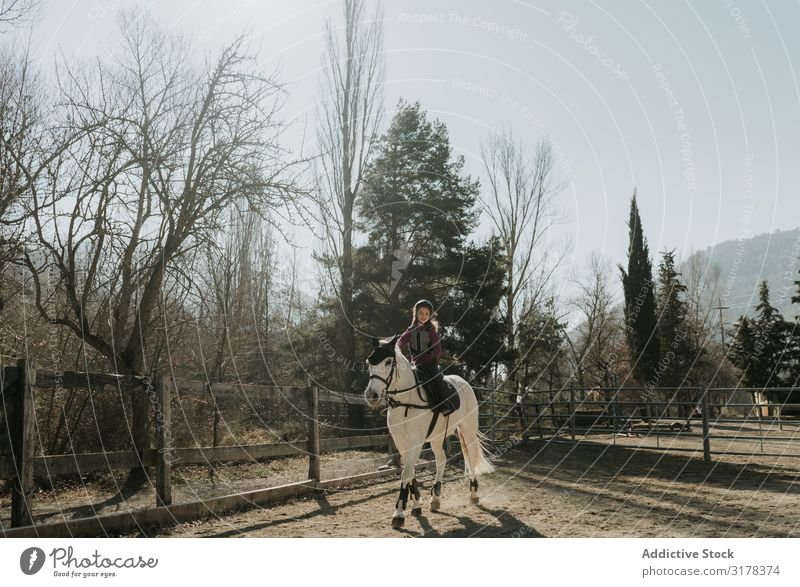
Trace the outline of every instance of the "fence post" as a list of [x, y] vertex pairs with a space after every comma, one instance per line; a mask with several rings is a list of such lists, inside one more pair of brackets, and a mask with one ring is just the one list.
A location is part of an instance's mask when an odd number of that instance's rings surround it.
[[33, 389], [36, 384], [36, 369], [30, 356], [18, 361], [18, 380], [15, 386], [13, 409], [13, 415], [9, 423], [9, 436], [11, 441], [14, 462], [17, 474], [12, 483], [11, 527], [32, 525], [33, 462], [35, 431], [35, 416], [33, 398]]
[[703, 445], [703, 449], [704, 461], [709, 462], [711, 461], [711, 456], [709, 432], [708, 413], [708, 403], [707, 399], [708, 389], [706, 386], [702, 392], [701, 399], [702, 421]]
[[569, 409], [570, 411], [569, 422], [571, 437], [573, 442], [576, 442], [576, 433], [575, 410], [575, 395], [574, 382], [570, 381], [569, 392]]
[[309, 460], [309, 465], [308, 478], [316, 482], [321, 482], [321, 467], [319, 433], [319, 415], [318, 388], [314, 385], [309, 385], [307, 389], [309, 420], [308, 440]]
[[[764, 452], [763, 441], [764, 435], [762, 423], [763, 423], [763, 406], [761, 402], [759, 402], [758, 418], [759, 428], [759, 434], [760, 450], [762, 454]], [[762, 393], [766, 397], [767, 409], [767, 414], [769, 417], [769, 397], [765, 390], [763, 390]]]
[[496, 389], [489, 390], [487, 401], [489, 402], [490, 412], [490, 426], [489, 430], [491, 439], [496, 441], [496, 430], [495, 430], [497, 422], [496, 423], [495, 406], [495, 394], [497, 390]]
[[155, 391], [157, 399], [156, 407], [158, 411], [156, 417], [156, 506], [166, 506], [172, 504], [171, 491], [171, 483], [173, 454], [170, 440], [171, 412], [169, 386], [165, 384], [165, 378], [162, 374], [155, 377]]
[[536, 434], [541, 438], [543, 438], [543, 429], [540, 417], [543, 413], [543, 409], [541, 409], [538, 401], [534, 401], [532, 405], [533, 405], [535, 416], [536, 430], [535, 434]]

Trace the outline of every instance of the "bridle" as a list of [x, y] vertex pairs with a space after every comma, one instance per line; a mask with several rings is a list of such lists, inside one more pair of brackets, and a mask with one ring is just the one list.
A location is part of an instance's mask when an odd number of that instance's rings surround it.
[[430, 406], [413, 404], [401, 402], [392, 397], [398, 394], [415, 389], [419, 389], [421, 384], [417, 382], [412, 386], [400, 389], [389, 389], [395, 375], [395, 370], [397, 362], [396, 358], [393, 358], [391, 367], [388, 376], [384, 378], [377, 374], [370, 374], [369, 380], [376, 379], [384, 383], [385, 387], [383, 394], [386, 398], [388, 405], [393, 408], [400, 407], [424, 409], [428, 410]]
[[[396, 400], [393, 396], [416, 388], [418, 392], [422, 385], [417, 379], [415, 374], [415, 385], [406, 388], [391, 390], [389, 388], [395, 376], [395, 371], [397, 360], [396, 355], [392, 360], [392, 364], [388, 376], [384, 378], [376, 374], [370, 374], [369, 380], [376, 379], [384, 383], [385, 387], [383, 394], [386, 398], [387, 404], [391, 408], [405, 407], [405, 413], [404, 417], [408, 418], [408, 409], [432, 410], [429, 405], [407, 403]], [[428, 428], [425, 438], [427, 440], [430, 436], [439, 418], [439, 413], [433, 410], [433, 416]], [[446, 415], [445, 432], [445, 436], [448, 429], [450, 414]], [[421, 394], [419, 400], [423, 402]]]

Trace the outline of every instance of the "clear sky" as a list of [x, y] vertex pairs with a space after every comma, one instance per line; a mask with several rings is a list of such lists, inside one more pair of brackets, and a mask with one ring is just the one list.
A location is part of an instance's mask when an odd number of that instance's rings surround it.
[[[543, 132], [551, 137], [556, 147], [559, 171], [570, 182], [557, 201], [566, 218], [556, 237], [573, 243], [567, 266], [582, 265], [591, 251], [598, 250], [615, 262], [623, 262], [627, 241], [626, 221], [630, 195], [637, 186], [645, 231], [652, 252], [677, 247], [679, 257], [721, 241], [800, 225], [800, 83], [800, 39], [794, 30], [800, 19], [799, 2], [760, 2], [743, 0], [560, 2], [545, 0], [455, 1], [385, 0], [386, 122], [400, 97], [420, 101], [425, 109], [448, 124], [453, 145], [466, 159], [469, 172], [480, 176], [479, 141], [494, 129], [510, 127], [532, 146]], [[194, 37], [199, 56], [222, 45], [244, 29], [251, 30], [267, 69], [280, 68], [280, 78], [290, 85], [284, 116], [313, 126], [325, 18], [339, 13], [339, 1], [114, 1], [46, 0], [34, 30], [34, 52], [51, 68], [56, 50], [86, 58], [114, 49], [116, 6], [144, 5], [165, 25]]]

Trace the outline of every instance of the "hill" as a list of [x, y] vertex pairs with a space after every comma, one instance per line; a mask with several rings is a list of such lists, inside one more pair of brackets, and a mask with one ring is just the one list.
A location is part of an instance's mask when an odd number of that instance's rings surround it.
[[[758, 289], [761, 281], [768, 280], [771, 304], [778, 308], [787, 320], [800, 314], [800, 305], [791, 303], [791, 297], [798, 293], [794, 281], [800, 280], [800, 228], [788, 231], [777, 231], [744, 239], [725, 241], [697, 253], [708, 266], [717, 265], [720, 269], [720, 298], [723, 306], [729, 307], [724, 313], [724, 320], [729, 323], [735, 322], [741, 314], [753, 315], [758, 301]], [[686, 275], [687, 260], [680, 266]]]

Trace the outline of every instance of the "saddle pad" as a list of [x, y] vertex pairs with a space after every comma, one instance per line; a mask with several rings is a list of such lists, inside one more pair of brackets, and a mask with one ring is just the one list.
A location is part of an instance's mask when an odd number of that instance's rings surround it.
[[448, 392], [447, 398], [453, 407], [454, 411], [460, 408], [460, 397], [454, 385], [449, 382], [445, 379], [446, 388]]
[[[443, 379], [447, 391], [447, 395], [446, 399], [451, 403], [453, 407], [453, 411], [460, 409], [460, 397], [454, 385], [449, 382], [445, 379]], [[421, 380], [419, 376], [418, 377], [418, 372], [415, 366], [412, 366], [412, 370], [414, 374], [415, 380], [417, 385], [421, 385]]]

